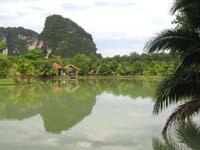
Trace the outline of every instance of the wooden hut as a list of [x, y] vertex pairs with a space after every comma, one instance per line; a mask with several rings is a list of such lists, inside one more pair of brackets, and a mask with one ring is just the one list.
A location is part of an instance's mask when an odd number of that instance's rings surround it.
[[68, 72], [68, 74], [70, 77], [74, 77], [77, 78], [79, 69], [75, 66], [71, 64], [68, 65], [63, 68], [67, 71], [65, 72]]

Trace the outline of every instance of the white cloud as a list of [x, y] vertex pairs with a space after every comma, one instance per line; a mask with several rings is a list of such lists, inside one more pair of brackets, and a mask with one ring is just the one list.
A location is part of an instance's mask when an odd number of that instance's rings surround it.
[[115, 48], [107, 48], [103, 49], [100, 49], [102, 50], [97, 52], [104, 54], [102, 55], [105, 57], [107, 57], [117, 55], [124, 55], [129, 54], [134, 51], [132, 50], [134, 49], [130, 49], [118, 48], [119, 49]]
[[[97, 41], [105, 39], [114, 39], [129, 40], [127, 41], [133, 40], [133, 46], [125, 49], [137, 49], [137, 51], [141, 50], [141, 43], [138, 44], [134, 42], [135, 39], [143, 40], [143, 46], [146, 39], [150, 37], [161, 30], [165, 28], [171, 27], [171, 22], [173, 19], [169, 14], [169, 10], [173, 0], [151, 0], [153, 1], [145, 0], [78, 0], [59, 0], [55, 1], [43, 0], [19, 0], [17, 1], [13, 0], [1, 1], [0, 10], [0, 22], [1, 26], [22, 26], [38, 31], [36, 32], [41, 32], [43, 28], [45, 19], [48, 15], [55, 14], [60, 14], [75, 21], [87, 31], [92, 34], [96, 43], [100, 53], [104, 55], [112, 55], [121, 53], [123, 47], [119, 47], [115, 49], [115, 44], [113, 40], [113, 48], [104, 46], [104, 43], [101, 42], [101, 46]], [[104, 53], [106, 49], [110, 49], [109, 52]], [[113, 51], [113, 49], [117, 50], [119, 51]]]

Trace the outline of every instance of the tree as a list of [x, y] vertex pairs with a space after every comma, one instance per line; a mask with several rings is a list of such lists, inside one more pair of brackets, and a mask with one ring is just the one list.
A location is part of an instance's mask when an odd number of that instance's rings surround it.
[[177, 121], [179, 122], [197, 113], [200, 109], [200, 71], [199, 73], [200, 67], [200, 37], [199, 33], [200, 21], [199, 23], [200, 17], [200, 1], [194, 0], [176, 0], [173, 5], [171, 10], [173, 14], [176, 12], [181, 13], [186, 19], [191, 21], [192, 26], [187, 27], [180, 23], [180, 26], [174, 29], [165, 30], [159, 34], [154, 38], [147, 43], [146, 47], [149, 53], [158, 52], [168, 50], [172, 53], [179, 55], [180, 61], [176, 69], [173, 74], [168, 77], [159, 85], [156, 96], [156, 100], [154, 108], [154, 112], [157, 113], [165, 107], [166, 107], [171, 103], [175, 101], [177, 102], [182, 100], [186, 97], [191, 101], [184, 104], [178, 107], [176, 111], [169, 117], [163, 130], [163, 133], [166, 133], [167, 129]]
[[0, 41], [0, 51], [2, 52], [6, 47], [6, 42], [2, 41]]
[[4, 55], [0, 55], [0, 69], [1, 67], [0, 72], [0, 78], [6, 78], [8, 76], [9, 68], [10, 68], [12, 63], [9, 61], [8, 57]]
[[[191, 25], [195, 28], [199, 28], [200, 24], [200, 1], [198, 0], [175, 0], [171, 9], [171, 13], [174, 14], [177, 12], [183, 16], [184, 16], [187, 23], [190, 22]], [[178, 23], [180, 23], [179, 21]]]
[[89, 72], [92, 65], [92, 59], [86, 55], [84, 54], [78, 54], [74, 56], [74, 58], [73, 56], [71, 61], [72, 63], [72, 64], [76, 66], [80, 69], [79, 72], [80, 75], [87, 75]]
[[143, 75], [145, 66], [144, 62], [143, 62], [139, 60], [137, 60], [136, 62], [135, 60], [134, 67], [135, 69], [135, 73], [139, 75]]
[[13, 64], [12, 69], [11, 67], [11, 71], [14, 75], [18, 76], [22, 79], [24, 79], [30, 76], [33, 76], [35, 71], [33, 65], [29, 62], [24, 59], [20, 59], [17, 63]]
[[42, 49], [41, 49], [35, 48], [37, 49], [34, 49], [30, 51], [26, 54], [25, 53], [25, 58], [29, 59], [30, 60], [37, 60], [43, 58], [44, 58], [44, 54]]

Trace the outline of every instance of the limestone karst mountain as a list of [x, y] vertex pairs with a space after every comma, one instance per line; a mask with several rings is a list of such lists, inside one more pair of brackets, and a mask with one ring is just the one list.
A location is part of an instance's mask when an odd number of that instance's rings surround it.
[[53, 53], [55, 55], [63, 57], [69, 57], [73, 56], [78, 53], [82, 53], [88, 55], [95, 55], [96, 53], [96, 46], [91, 35], [92, 34], [87, 33], [84, 29], [71, 20], [67, 18], [65, 18], [59, 15], [53, 15], [46, 18], [45, 25], [43, 30], [40, 35], [34, 31], [20, 27], [11, 27], [3, 28], [5, 27], [0, 27], [0, 40], [4, 40], [7, 44], [6, 53], [9, 55], [20, 55], [25, 53], [35, 48], [42, 48], [48, 56], [49, 53]]

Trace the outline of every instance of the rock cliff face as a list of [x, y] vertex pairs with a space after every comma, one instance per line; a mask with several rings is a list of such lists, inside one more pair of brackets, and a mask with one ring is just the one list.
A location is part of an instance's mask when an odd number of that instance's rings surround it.
[[73, 56], [77, 53], [81, 53], [89, 55], [95, 55], [96, 53], [96, 46], [94, 42], [93, 41], [92, 36], [74, 22], [71, 20], [67, 18], [63, 18], [62, 16], [58, 15], [53, 15], [46, 18], [45, 26], [40, 36], [40, 37], [44, 42], [45, 40], [45, 46], [48, 51], [52, 51], [53, 54], [58, 55], [62, 57], [69, 57]]
[[63, 18], [62, 16], [58, 15], [53, 15], [46, 18], [45, 26], [41, 34], [39, 34], [31, 30], [20, 27], [16, 28], [16, 27], [12, 28], [10, 27], [6, 28], [0, 27], [0, 40], [2, 40], [6, 41], [7, 45], [7, 54], [10, 55], [19, 55], [27, 52], [35, 48], [43, 48], [48, 56], [51, 53], [63, 57], [69, 57], [73, 56], [78, 53], [82, 53], [88, 55], [95, 55], [96, 53], [96, 46], [94, 42], [93, 41], [92, 36], [74, 22], [71, 20], [67, 18]]
[[0, 31], [0, 40], [2, 40], [6, 42], [7, 44], [7, 51], [5, 54], [7, 53], [9, 55], [19, 55], [27, 52], [35, 48], [40, 48], [43, 46], [43, 42], [39, 40], [39, 34], [31, 30], [22, 28], [23, 27], [13, 28], [10, 27], [6, 28], [2, 28], [1, 26]]

